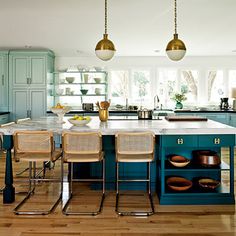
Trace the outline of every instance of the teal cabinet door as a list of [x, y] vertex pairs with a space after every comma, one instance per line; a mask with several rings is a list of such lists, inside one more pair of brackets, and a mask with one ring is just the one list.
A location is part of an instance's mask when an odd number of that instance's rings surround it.
[[46, 58], [44, 57], [30, 57], [30, 62], [29, 60], [30, 66], [30, 71], [29, 69], [30, 77], [30, 81], [29, 79], [30, 86], [45, 86], [46, 84], [46, 73], [45, 66]]
[[13, 87], [23, 87], [27, 86], [29, 82], [28, 65], [28, 58], [23, 56], [15, 56], [11, 57], [11, 62], [9, 63], [12, 63], [10, 67], [11, 68], [10, 73], [11, 76], [12, 74], [12, 81]]
[[46, 90], [30, 90], [29, 93], [29, 115], [32, 119], [44, 116], [46, 116]]
[[3, 114], [5, 115], [0, 115], [0, 124], [4, 124], [9, 122], [9, 115], [7, 114]]
[[9, 110], [8, 103], [8, 53], [7, 51], [4, 51], [0, 52], [0, 111], [7, 111]]
[[235, 114], [231, 113], [233, 114], [230, 114], [230, 118], [229, 125], [235, 127], [236, 127], [236, 112]]
[[17, 89], [19, 90], [13, 90], [13, 95], [12, 99], [13, 107], [11, 114], [11, 118], [12, 120], [16, 120], [21, 118], [25, 118], [29, 116], [28, 103], [28, 98], [29, 100], [28, 93], [28, 92], [29, 91], [21, 89], [23, 90]]

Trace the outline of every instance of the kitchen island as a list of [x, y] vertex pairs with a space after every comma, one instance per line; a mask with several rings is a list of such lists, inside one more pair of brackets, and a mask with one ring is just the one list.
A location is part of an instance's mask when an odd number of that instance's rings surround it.
[[[5, 181], [6, 185], [3, 199], [4, 203], [9, 203], [14, 202], [14, 193], [11, 157], [11, 149], [13, 145], [12, 134], [17, 130], [51, 130], [56, 135], [60, 136], [63, 130], [80, 131], [100, 131], [103, 136], [103, 149], [105, 153], [106, 163], [106, 189], [114, 189], [115, 175], [115, 141], [114, 136], [116, 132], [123, 131], [133, 132], [142, 131], [151, 131], [155, 133], [156, 137], [156, 147], [155, 160], [152, 164], [152, 190], [158, 193], [160, 204], [234, 204], [234, 189], [233, 185], [234, 175], [234, 150], [236, 129], [232, 127], [210, 120], [206, 121], [180, 122], [182, 121], [172, 122], [165, 120], [165, 118], [160, 119], [146, 120], [128, 119], [121, 117], [114, 118], [105, 122], [100, 122], [98, 117], [92, 117], [91, 121], [88, 125], [80, 127], [71, 125], [67, 120], [69, 117], [64, 117], [65, 123], [63, 124], [57, 123], [57, 117], [53, 116], [49, 116], [17, 124], [0, 129], [4, 134], [4, 146], [7, 151]], [[221, 156], [221, 147], [227, 147], [229, 159], [227, 163], [222, 162], [221, 166], [215, 169], [191, 167], [184, 169], [169, 168], [167, 162], [167, 156], [172, 153], [180, 155], [184, 155], [191, 159], [193, 150], [210, 149], [215, 151]], [[180, 192], [173, 192], [168, 189], [166, 185], [166, 178], [169, 176], [178, 176], [176, 175], [192, 179], [198, 176], [205, 176], [215, 178], [222, 181], [221, 185], [216, 191], [206, 192], [194, 189], [190, 191]], [[137, 176], [144, 177], [147, 169], [142, 167], [138, 163], [134, 165], [124, 165], [120, 168], [122, 174], [122, 169], [129, 172], [129, 176]], [[97, 175], [100, 167], [96, 165], [91, 165], [90, 170], [90, 174], [92, 177]], [[144, 186], [136, 184], [124, 185], [124, 189], [144, 189]], [[222, 171], [229, 175], [229, 180], [224, 187]]]

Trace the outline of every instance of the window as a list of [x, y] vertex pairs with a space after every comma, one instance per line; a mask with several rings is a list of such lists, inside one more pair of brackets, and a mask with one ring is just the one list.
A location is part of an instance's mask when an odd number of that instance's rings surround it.
[[151, 97], [150, 89], [151, 91], [150, 78], [150, 71], [146, 70], [134, 70], [131, 75], [132, 79], [131, 86], [131, 101], [132, 103], [136, 103], [143, 107], [143, 106], [148, 107], [151, 102], [152, 98]]
[[110, 70], [110, 76], [109, 80], [110, 84], [109, 91], [109, 96], [111, 99], [112, 105], [120, 104], [124, 106], [126, 104], [126, 100], [128, 99], [128, 103], [134, 105], [146, 107], [152, 106], [151, 101], [152, 103], [152, 95], [150, 92], [151, 88], [150, 71], [148, 70]]
[[224, 97], [225, 95], [225, 83], [223, 75], [223, 71], [221, 70], [215, 70], [213, 71], [209, 71], [208, 76], [208, 101], [216, 103], [215, 102], [217, 101], [218, 103], [220, 97]]
[[182, 71], [181, 72], [180, 87], [180, 91], [185, 94], [187, 98], [186, 102], [189, 103], [195, 103], [197, 102], [198, 94], [198, 71], [194, 70], [184, 70]]

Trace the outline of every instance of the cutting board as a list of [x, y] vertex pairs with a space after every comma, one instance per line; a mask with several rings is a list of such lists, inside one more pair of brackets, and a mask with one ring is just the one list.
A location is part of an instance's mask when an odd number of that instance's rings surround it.
[[169, 121], [207, 121], [208, 119], [204, 117], [190, 116], [166, 116], [165, 119]]

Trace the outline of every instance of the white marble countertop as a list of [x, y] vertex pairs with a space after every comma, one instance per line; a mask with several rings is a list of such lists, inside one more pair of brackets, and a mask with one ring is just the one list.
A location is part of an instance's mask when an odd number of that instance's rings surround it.
[[182, 134], [180, 135], [189, 134], [236, 134], [236, 128], [216, 122], [211, 120], [205, 121], [184, 121], [170, 122], [164, 119], [164, 117], [160, 120], [117, 120], [109, 120], [106, 122], [100, 122], [99, 117], [91, 117], [92, 119], [90, 123], [84, 126], [74, 126], [68, 122], [69, 117], [64, 117], [65, 124], [61, 124], [57, 123], [58, 118], [55, 116], [50, 116], [24, 122], [20, 124], [15, 124], [11, 126], [0, 128], [0, 132], [4, 133], [5, 135], [9, 135], [13, 134], [17, 130], [48, 130], [52, 131], [56, 134], [61, 134], [63, 130], [80, 131], [100, 131], [104, 135], [113, 135], [119, 131], [153, 131], [157, 135], [169, 135]]

